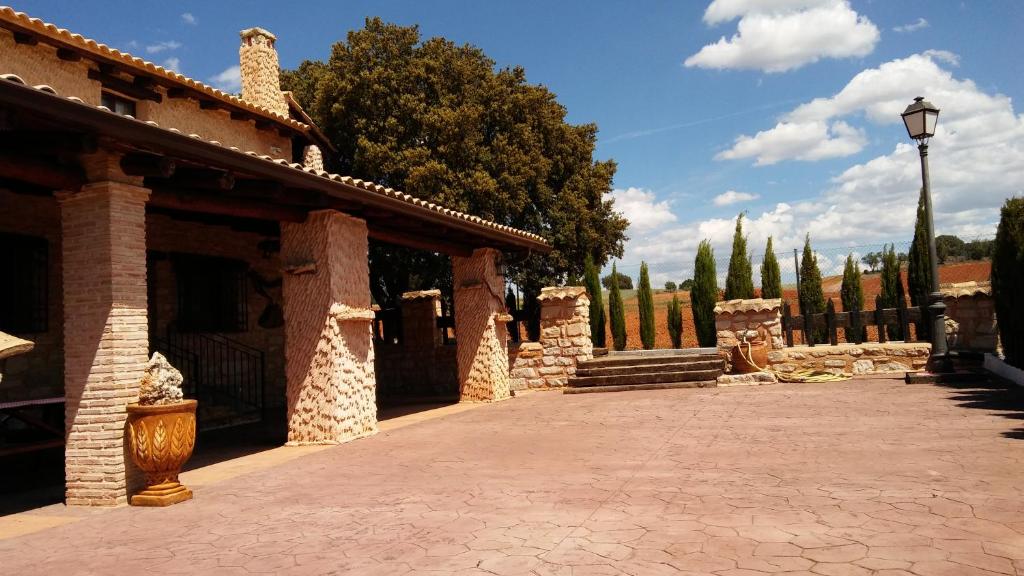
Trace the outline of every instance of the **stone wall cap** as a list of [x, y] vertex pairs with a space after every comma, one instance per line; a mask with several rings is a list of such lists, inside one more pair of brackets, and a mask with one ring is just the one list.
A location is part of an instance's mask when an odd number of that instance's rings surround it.
[[540, 301], [562, 299], [573, 299], [585, 296], [587, 292], [585, 287], [546, 287], [541, 289], [541, 294], [536, 298]]
[[742, 312], [756, 312], [774, 310], [772, 309], [781, 308], [782, 303], [782, 299], [739, 299], [717, 302], [714, 309], [714, 313], [718, 314]]
[[983, 295], [990, 296], [992, 293], [990, 281], [969, 281], [971, 282], [952, 283], [940, 284], [940, 291], [943, 296], [955, 298]]
[[253, 27], [245, 29], [240, 32], [240, 37], [244, 39], [250, 37], [260, 35], [266, 37], [272, 41], [276, 41], [276, 36], [272, 33], [265, 29], [258, 27]]
[[438, 289], [429, 289], [431, 290], [412, 291], [403, 293], [401, 296], [401, 300], [405, 301], [410, 300], [434, 298], [441, 298], [441, 291]]
[[0, 331], [0, 360], [17, 355], [29, 352], [34, 348], [34, 343]]

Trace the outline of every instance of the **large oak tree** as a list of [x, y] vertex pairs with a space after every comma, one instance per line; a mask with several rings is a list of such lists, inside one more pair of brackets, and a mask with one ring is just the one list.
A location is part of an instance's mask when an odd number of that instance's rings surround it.
[[[549, 254], [509, 262], [509, 277], [526, 292], [525, 307], [542, 286], [582, 276], [587, 254], [600, 267], [612, 256], [621, 257], [627, 222], [605, 198], [617, 167], [613, 161], [593, 161], [597, 130], [595, 124], [573, 125], [566, 122], [566, 110], [546, 87], [528, 83], [522, 67], [499, 69], [479, 48], [435, 38], [422, 41], [417, 26], [403, 27], [373, 18], [334, 45], [328, 61], [304, 61], [296, 70], [282, 72], [282, 86], [293, 94], [340, 152], [328, 159], [328, 169], [386, 185], [438, 204], [545, 236], [555, 249]], [[447, 257], [372, 243], [370, 259], [372, 292], [378, 304], [393, 305], [403, 291], [448, 285], [450, 268]]]

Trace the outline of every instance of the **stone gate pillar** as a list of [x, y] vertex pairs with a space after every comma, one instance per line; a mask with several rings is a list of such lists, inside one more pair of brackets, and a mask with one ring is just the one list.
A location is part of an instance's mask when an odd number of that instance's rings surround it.
[[114, 157], [100, 157], [87, 163], [87, 172], [94, 181], [77, 192], [58, 192], [61, 213], [64, 334], [64, 358], [66, 446], [65, 450], [66, 504], [71, 505], [114, 506], [127, 503], [129, 492], [140, 485], [141, 474], [126, 456], [125, 443], [126, 405], [137, 400], [139, 383], [148, 359], [148, 341], [145, 206], [151, 192], [139, 185], [142, 179], [131, 179], [121, 173]]
[[312, 212], [305, 223], [281, 223], [281, 258], [285, 268], [283, 283], [288, 432], [288, 445], [339, 443], [375, 433], [377, 429], [372, 329], [374, 314], [370, 307], [367, 227], [365, 221], [331, 210]]
[[497, 268], [501, 255], [498, 250], [487, 248], [476, 249], [470, 257], [453, 257], [453, 274], [455, 325], [460, 401], [498, 401], [510, 397], [508, 354], [506, 346], [508, 318], [504, 302], [504, 279], [498, 272]]
[[541, 307], [541, 331], [539, 341], [535, 343], [527, 342], [522, 343], [511, 371], [514, 389], [558, 388], [566, 386], [569, 378], [575, 375], [578, 363], [593, 358], [593, 348], [589, 320], [589, 297], [584, 287], [544, 287], [538, 297]]

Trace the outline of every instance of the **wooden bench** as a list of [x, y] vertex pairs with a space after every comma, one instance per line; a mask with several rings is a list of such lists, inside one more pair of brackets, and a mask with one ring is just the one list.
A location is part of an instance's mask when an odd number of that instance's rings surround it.
[[5, 446], [0, 446], [0, 457], [42, 450], [59, 447], [65, 445], [64, 430], [57, 428], [29, 413], [26, 409], [34, 407], [65, 403], [65, 397], [56, 397], [14, 401], [0, 402], [0, 425], [12, 419], [21, 421], [33, 429], [45, 432], [49, 437], [41, 440]]

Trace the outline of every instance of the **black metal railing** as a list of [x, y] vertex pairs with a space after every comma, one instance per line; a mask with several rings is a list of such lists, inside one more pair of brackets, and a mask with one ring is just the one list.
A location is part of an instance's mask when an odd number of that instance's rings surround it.
[[185, 381], [183, 391], [187, 397], [198, 399], [200, 406], [198, 427], [205, 429], [262, 419], [264, 400], [265, 359], [262, 351], [219, 334], [178, 332], [169, 329], [165, 337], [152, 339], [151, 346], [166, 356], [182, 373]]

